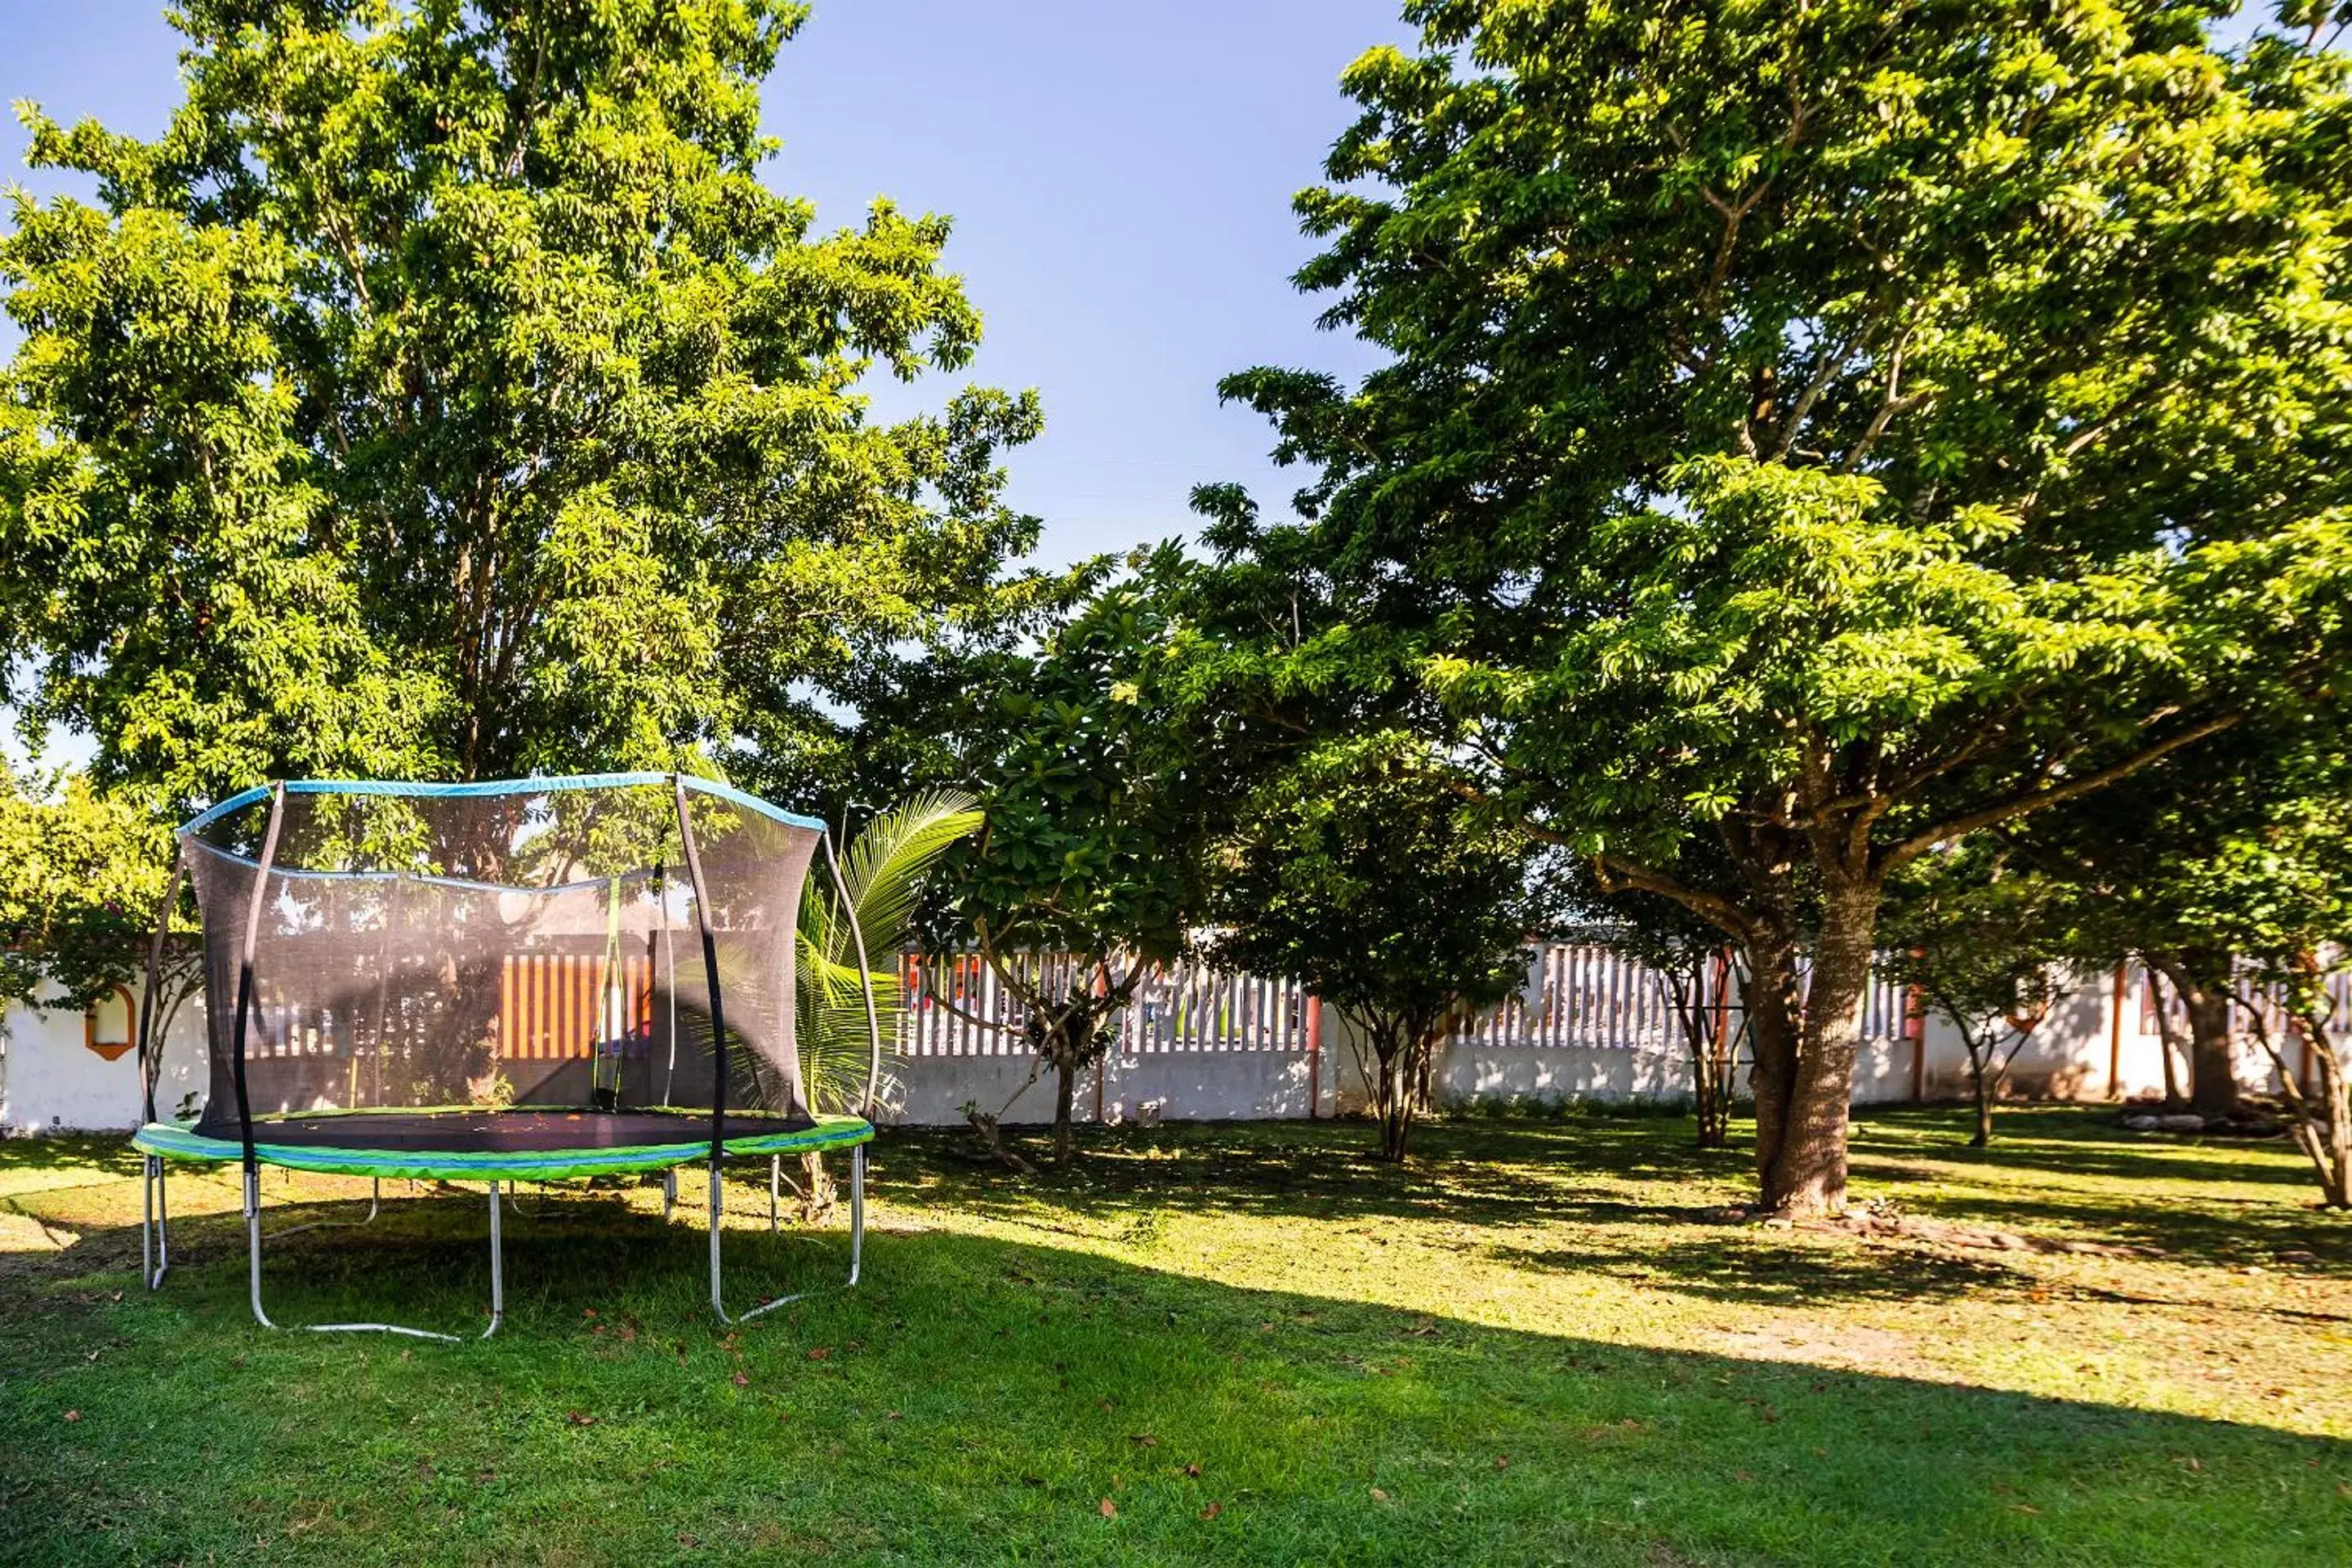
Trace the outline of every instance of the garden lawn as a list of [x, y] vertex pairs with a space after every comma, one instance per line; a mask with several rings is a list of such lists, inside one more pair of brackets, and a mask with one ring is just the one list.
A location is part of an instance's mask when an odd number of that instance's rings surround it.
[[[1371, 1166], [1362, 1124], [1194, 1125], [1087, 1134], [1076, 1171], [1020, 1182], [965, 1162], [944, 1136], [890, 1135], [875, 1149], [866, 1281], [727, 1332], [706, 1312], [698, 1174], [667, 1227], [655, 1184], [528, 1197], [506, 1220], [509, 1323], [487, 1343], [263, 1331], [248, 1317], [234, 1181], [182, 1166], [173, 1178], [174, 1268], [159, 1295], [139, 1288], [136, 1160], [117, 1139], [0, 1142], [0, 1563], [651, 1564], [665, 1563], [2352, 1563], [2352, 1222], [2316, 1212], [2291, 1151], [2129, 1136], [2104, 1110], [2009, 1110], [1992, 1151], [1968, 1151], [1960, 1112], [1868, 1115], [1856, 1127], [1856, 1193], [1915, 1215], [2007, 1233], [1986, 1245], [1761, 1226], [1729, 1212], [1749, 1189], [1743, 1153], [1695, 1154], [1681, 1120], [1452, 1121], [1425, 1129], [1411, 1168]], [[373, 1226], [310, 1231], [268, 1247], [268, 1306], [282, 1323], [369, 1316], [460, 1329], [488, 1294], [482, 1194], [394, 1183]], [[846, 1257], [840, 1230], [771, 1237], [750, 1171], [730, 1198], [730, 1286], [736, 1300], [829, 1279]], [[365, 1183], [266, 1173], [272, 1223], [362, 1214]]]

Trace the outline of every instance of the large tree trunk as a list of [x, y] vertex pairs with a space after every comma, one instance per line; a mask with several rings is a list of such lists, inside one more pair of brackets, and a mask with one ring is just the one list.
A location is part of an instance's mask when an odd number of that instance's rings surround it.
[[[1840, 1214], [1845, 1204], [1848, 1166], [1847, 1144], [1853, 1072], [1859, 1043], [1860, 1010], [1871, 976], [1880, 894], [1875, 881], [1859, 879], [1828, 889], [1793, 1067], [1770, 1159], [1759, 1159], [1764, 1205], [1786, 1215]], [[1763, 1144], [1759, 1094], [1759, 1158]]]
[[2239, 1095], [2231, 1047], [2230, 973], [2231, 960], [2228, 953], [2203, 951], [2179, 953], [2164, 966], [2184, 1005], [2189, 1025], [2190, 1109], [2208, 1118], [2229, 1117], [2238, 1110]]
[[1769, 1173], [1779, 1158], [1787, 1122], [1787, 1110], [1798, 1058], [1799, 1008], [1795, 941], [1785, 930], [1760, 930], [1747, 940], [1748, 964], [1742, 980], [1742, 1006], [1748, 1019], [1752, 1086], [1756, 1102], [1756, 1150], [1759, 1176], [1769, 1189]]

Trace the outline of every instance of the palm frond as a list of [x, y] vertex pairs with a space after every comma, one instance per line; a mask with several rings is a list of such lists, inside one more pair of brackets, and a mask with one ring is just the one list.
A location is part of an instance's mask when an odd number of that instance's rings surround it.
[[[818, 1109], [856, 1109], [865, 1091], [871, 1054], [861, 977], [870, 979], [883, 1039], [895, 1039], [906, 1000], [899, 963], [921, 878], [953, 843], [978, 828], [982, 817], [972, 796], [952, 790], [926, 791], [872, 819], [842, 857], [842, 880], [856, 920], [854, 932], [829, 876], [812, 875], [800, 910], [796, 988], [799, 994], [798, 1037], [805, 1094]], [[861, 936], [869, 970], [860, 970], [858, 948]]]

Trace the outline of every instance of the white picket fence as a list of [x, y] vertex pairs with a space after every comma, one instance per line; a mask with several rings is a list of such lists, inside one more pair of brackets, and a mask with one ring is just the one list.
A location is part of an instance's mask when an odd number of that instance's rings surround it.
[[[1454, 1037], [1484, 1047], [1679, 1051], [1681, 1038], [1664, 977], [1653, 968], [1601, 942], [1542, 943], [1532, 955], [1527, 985]], [[1118, 1048], [1123, 1054], [1305, 1050], [1310, 1047], [1311, 1000], [1297, 982], [1217, 971], [1199, 963], [1152, 967], [1120, 1018]], [[906, 956], [908, 1004], [897, 1047], [900, 1056], [916, 1057], [1025, 1055], [1023, 1007], [978, 952]], [[1878, 977], [1864, 998], [1864, 1039], [1890, 1042], [1906, 1037], [1906, 990]], [[1048, 995], [1095, 984], [1068, 953], [1023, 953], [1014, 960]], [[1737, 974], [1727, 964], [1710, 965], [1702, 986], [1706, 1005], [1727, 1026], [1736, 1026], [1739, 1005]]]
[[[1249, 1051], [1300, 1051], [1308, 1048], [1309, 1000], [1299, 983], [1215, 971], [1202, 963], [1153, 965], [1119, 1016], [1119, 1051], [1124, 1055]], [[1025, 1054], [1028, 1048], [1021, 1034], [1026, 1010], [976, 952], [935, 956], [907, 955], [906, 973], [909, 1002], [897, 1044], [899, 1055], [915, 1058]], [[1024, 979], [1051, 995], [1098, 984], [1067, 953], [1022, 953], [1013, 960], [1025, 972]]]

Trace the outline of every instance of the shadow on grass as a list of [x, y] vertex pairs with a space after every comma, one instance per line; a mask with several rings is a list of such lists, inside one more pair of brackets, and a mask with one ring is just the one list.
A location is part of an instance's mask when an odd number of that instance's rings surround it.
[[[94, 1223], [0, 1309], [0, 1561], [59, 1564], [171, 1559], [354, 1563], [767, 1562], [804, 1555], [900, 1563], [1654, 1563], [2310, 1562], [2352, 1561], [2352, 1446], [2257, 1427], [1710, 1352], [1637, 1349], [1484, 1326], [1333, 1297], [1249, 1290], [1070, 1249], [940, 1232], [876, 1235], [865, 1287], [804, 1301], [736, 1336], [708, 1325], [699, 1228], [593, 1196], [562, 1203], [509, 1232], [511, 1322], [497, 1342], [452, 1347], [258, 1331], [247, 1318], [236, 1216], [197, 1216], [165, 1292], [148, 1298], [121, 1272], [136, 1227]], [[478, 1194], [389, 1207], [378, 1229], [310, 1232], [278, 1249], [275, 1301], [289, 1321], [315, 1321], [396, 1299], [409, 1321], [460, 1321], [487, 1292]], [[737, 1277], [787, 1278], [838, 1258], [841, 1236], [783, 1239], [740, 1228], [727, 1238]], [[903, 1211], [925, 1171], [894, 1150], [876, 1184]], [[1590, 1266], [1531, 1253], [1529, 1267]]]
[[123, 1137], [100, 1134], [44, 1134], [0, 1137], [0, 1175], [25, 1171], [51, 1171], [62, 1165], [87, 1166], [118, 1176], [136, 1177], [142, 1158]]
[[1744, 1231], [1732, 1231], [1719, 1240], [1685, 1241], [1641, 1249], [1498, 1247], [1493, 1256], [1516, 1266], [1549, 1272], [1595, 1274], [1715, 1300], [1761, 1306], [1796, 1308], [1860, 1300], [1928, 1302], [2029, 1287], [2032, 1277], [1987, 1258], [1950, 1258], [1920, 1251], [1775, 1246]]

